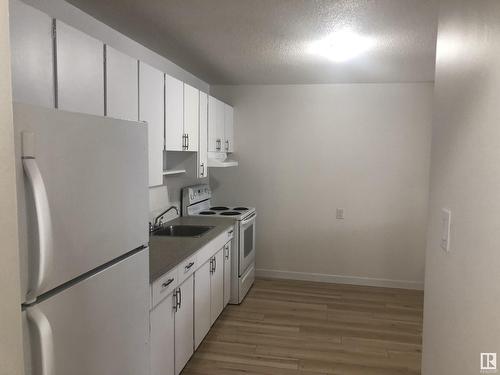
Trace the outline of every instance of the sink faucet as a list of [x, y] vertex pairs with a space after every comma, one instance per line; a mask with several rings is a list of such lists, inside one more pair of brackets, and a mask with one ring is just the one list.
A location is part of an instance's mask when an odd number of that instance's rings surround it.
[[173, 209], [176, 211], [177, 215], [179, 215], [179, 211], [177, 207], [175, 206], [170, 206], [170, 207], [156, 217], [152, 226], [150, 223], [150, 232], [153, 231], [159, 227], [163, 224], [163, 216]]

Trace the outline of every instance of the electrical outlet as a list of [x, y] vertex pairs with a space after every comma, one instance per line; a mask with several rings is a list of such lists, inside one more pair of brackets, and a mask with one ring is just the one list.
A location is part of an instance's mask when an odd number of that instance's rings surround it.
[[339, 219], [344, 219], [344, 208], [337, 208], [336, 211], [336, 218]]
[[451, 212], [449, 209], [445, 209], [443, 208], [441, 212], [441, 241], [440, 245], [443, 250], [447, 252], [450, 251], [450, 240], [451, 218]]

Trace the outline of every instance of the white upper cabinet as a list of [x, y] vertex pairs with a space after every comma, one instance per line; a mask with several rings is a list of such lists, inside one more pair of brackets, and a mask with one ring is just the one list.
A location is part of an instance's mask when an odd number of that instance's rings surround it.
[[224, 148], [225, 152], [234, 152], [234, 125], [233, 120], [234, 112], [233, 108], [229, 105], [225, 104], [224, 106], [225, 110], [224, 117], [224, 135], [225, 139], [224, 144]]
[[10, 0], [10, 27], [13, 95], [13, 100], [45, 107], [54, 107], [54, 80], [53, 69], [52, 20], [49, 16], [18, 0]]
[[104, 116], [104, 70], [103, 43], [89, 36], [84, 33], [57, 20], [56, 25], [57, 102], [59, 109], [64, 110]]
[[216, 131], [216, 99], [210, 95], [208, 98], [208, 151], [213, 152], [217, 151], [217, 144], [218, 146]]
[[165, 75], [165, 133], [166, 151], [182, 151], [185, 137], [183, 137], [184, 133], [184, 85], [182, 81], [168, 75]]
[[224, 119], [225, 113], [225, 103], [217, 99], [216, 102], [216, 118], [215, 131], [216, 139], [218, 142], [217, 151], [224, 151], [224, 147], [225, 137], [224, 133], [225, 127]]
[[138, 121], [138, 61], [124, 54], [109, 46], [106, 47], [106, 115], [110, 117], [134, 121]]
[[197, 174], [198, 178], [204, 178], [208, 176], [208, 170], [207, 166], [208, 162], [208, 145], [207, 141], [208, 129], [208, 94], [199, 91], [199, 140], [198, 163], [198, 172]]
[[233, 108], [219, 100], [209, 95], [208, 135], [208, 151], [213, 152], [232, 152], [233, 148]]
[[199, 147], [199, 136], [198, 138], [200, 118], [199, 117], [199, 90], [189, 85], [184, 84], [184, 135], [185, 139], [184, 148], [187, 151], [198, 151]]
[[217, 99], [209, 95], [209, 103], [208, 126], [208, 151], [213, 152], [223, 152], [224, 134], [224, 103]]
[[142, 62], [139, 62], [139, 120], [148, 122], [148, 140], [149, 162], [149, 186], [157, 186], [163, 184], [163, 161], [164, 139], [164, 73]]

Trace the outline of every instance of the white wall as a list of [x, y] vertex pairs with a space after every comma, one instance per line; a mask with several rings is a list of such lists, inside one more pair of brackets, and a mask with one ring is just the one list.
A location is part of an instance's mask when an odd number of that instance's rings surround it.
[[[424, 272], [425, 235], [427, 214], [432, 102], [432, 83], [415, 84], [359, 84], [260, 86], [220, 86], [210, 88], [214, 94], [235, 106], [236, 159], [240, 161], [239, 168], [210, 169], [212, 187], [219, 203], [240, 203], [256, 206], [258, 211], [257, 232], [257, 268], [265, 275], [416, 288], [422, 287]], [[345, 220], [335, 220], [336, 207], [345, 208]]]
[[11, 83], [8, 14], [8, 0], [0, 0], [0, 244], [0, 294], [1, 298], [0, 307], [0, 374], [13, 375], [23, 374], [22, 364], [20, 290], [17, 228], [17, 212], [15, 180], [13, 133], [12, 112]]
[[[424, 316], [423, 365], [423, 375], [480, 374], [480, 352], [500, 352], [500, 105], [500, 2], [492, 0], [478, 1], [447, 1], [442, 1], [439, 21], [432, 149], [430, 211], [426, 264]], [[440, 208], [448, 208], [452, 210], [451, 251], [447, 254], [440, 249]]]

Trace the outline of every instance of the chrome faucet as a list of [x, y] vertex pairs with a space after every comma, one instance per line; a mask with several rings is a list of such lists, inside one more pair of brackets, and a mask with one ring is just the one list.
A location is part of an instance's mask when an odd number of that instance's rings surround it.
[[177, 207], [175, 206], [170, 206], [170, 207], [156, 217], [153, 224], [150, 223], [150, 232], [151, 232], [159, 228], [163, 223], [163, 216], [173, 209], [176, 211], [177, 215], [179, 215], [179, 211]]

